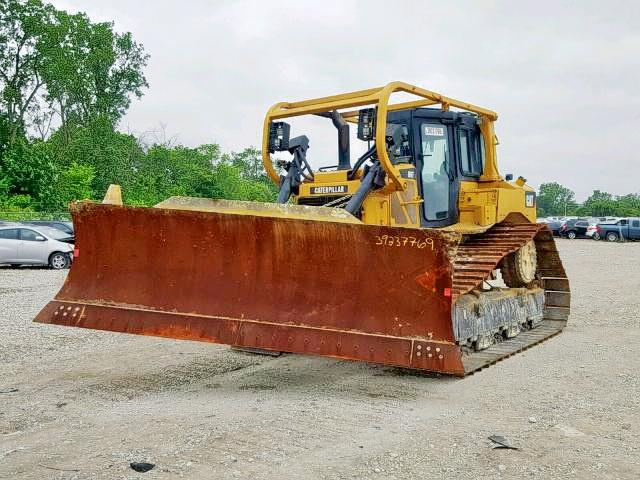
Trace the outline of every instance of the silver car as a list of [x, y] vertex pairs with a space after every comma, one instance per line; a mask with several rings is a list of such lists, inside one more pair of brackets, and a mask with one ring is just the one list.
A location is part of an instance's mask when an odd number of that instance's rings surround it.
[[37, 227], [15, 224], [0, 226], [0, 264], [9, 264], [13, 266], [25, 265], [47, 265], [54, 269], [64, 269], [70, 266], [73, 255], [74, 245], [61, 240], [69, 240], [69, 235], [54, 228], [41, 226]]

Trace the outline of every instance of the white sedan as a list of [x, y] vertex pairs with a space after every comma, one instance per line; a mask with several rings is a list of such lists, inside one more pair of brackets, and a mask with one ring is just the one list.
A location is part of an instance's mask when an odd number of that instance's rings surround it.
[[71, 237], [66, 233], [50, 227], [39, 226], [37, 227], [18, 224], [14, 225], [7, 225], [0, 227], [0, 264], [9, 264], [13, 266], [26, 265], [47, 265], [54, 269], [61, 269], [68, 268], [72, 262], [74, 246]]

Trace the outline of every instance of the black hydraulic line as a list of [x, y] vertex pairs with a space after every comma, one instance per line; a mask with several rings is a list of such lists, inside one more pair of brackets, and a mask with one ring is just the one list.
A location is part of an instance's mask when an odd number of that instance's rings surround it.
[[[314, 179], [313, 171], [311, 167], [306, 158], [305, 150], [301, 148], [297, 148], [294, 152], [294, 162], [298, 168], [299, 174], [309, 181], [313, 181]], [[308, 174], [304, 172], [310, 172]]]
[[376, 152], [376, 148], [375, 143], [357, 160], [351, 171], [348, 175], [348, 180], [352, 180], [358, 170], [362, 165], [365, 162], [374, 156]]
[[345, 210], [354, 215], [358, 214], [366, 197], [371, 191], [384, 185], [384, 177], [385, 173], [379, 162], [375, 162], [368, 170], [363, 178], [357, 191], [351, 198], [345, 207]]

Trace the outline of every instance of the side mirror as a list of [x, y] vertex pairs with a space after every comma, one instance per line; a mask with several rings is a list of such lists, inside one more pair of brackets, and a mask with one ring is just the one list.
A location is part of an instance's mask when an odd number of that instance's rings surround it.
[[512, 181], [513, 179], [513, 174], [508, 174], [505, 176], [505, 180], [508, 181]]
[[35, 240], [38, 241], [46, 241], [46, 238], [40, 235], [36, 235], [38, 236], [35, 236]]

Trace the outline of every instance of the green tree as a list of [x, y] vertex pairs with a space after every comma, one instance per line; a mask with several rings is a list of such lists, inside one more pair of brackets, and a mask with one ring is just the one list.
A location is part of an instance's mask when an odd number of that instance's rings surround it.
[[540, 216], [549, 216], [568, 215], [573, 213], [577, 206], [574, 198], [575, 196], [573, 191], [556, 182], [544, 183], [540, 185], [537, 198], [538, 212]]
[[598, 190], [595, 190], [591, 196], [587, 198], [579, 210], [579, 213], [583, 215], [594, 216], [609, 216], [617, 214], [617, 202], [615, 198], [612, 194]]
[[0, 112], [0, 160], [2, 157], [3, 153], [9, 145], [10, 129], [10, 125], [6, 115]]
[[249, 147], [239, 152], [233, 152], [223, 155], [223, 160], [229, 163], [238, 169], [243, 177], [257, 180], [266, 178], [266, 173], [263, 165], [262, 152], [254, 147]]
[[263, 201], [275, 201], [278, 191], [277, 187], [267, 175], [263, 165], [262, 152], [254, 147], [249, 147], [239, 152], [233, 152], [223, 156], [224, 161], [227, 161], [239, 171], [242, 179], [247, 180], [246, 184], [248, 199]]
[[617, 197], [617, 210], [616, 214], [620, 216], [631, 216], [636, 217], [640, 216], [640, 194], [629, 194], [623, 196]]
[[263, 180], [257, 180], [244, 177], [241, 169], [235, 166], [225, 162], [221, 162], [215, 165], [214, 172], [215, 180], [211, 189], [207, 192], [207, 196], [211, 198], [218, 198], [236, 200], [259, 201], [275, 201], [275, 194]]
[[43, 90], [44, 83], [41, 77], [41, 70], [46, 61], [46, 51], [39, 47], [51, 21], [54, 9], [37, 0], [4, 0], [0, 5], [0, 106], [8, 128], [8, 143], [13, 144], [21, 133], [25, 132], [27, 115], [37, 107], [38, 94]]
[[92, 183], [95, 176], [95, 171], [93, 167], [89, 165], [85, 165], [72, 162], [72, 164], [61, 172], [57, 180], [57, 186], [47, 207], [52, 210], [62, 211], [66, 209], [69, 202], [78, 200], [93, 199], [93, 194]]
[[94, 176], [92, 180], [92, 189], [96, 196], [103, 195], [110, 183], [122, 184], [123, 188], [135, 183], [136, 169], [141, 162], [144, 152], [134, 136], [121, 133], [115, 130], [113, 124], [109, 118], [97, 117], [83, 126], [69, 125], [56, 131], [47, 142], [51, 156], [57, 166], [63, 170], [68, 169], [73, 163], [90, 166], [94, 169]]
[[175, 195], [262, 201], [274, 201], [278, 190], [264, 170], [260, 150], [250, 147], [239, 152], [223, 153], [217, 144], [206, 144], [193, 148], [180, 145], [159, 144], [148, 146], [132, 136], [117, 131], [116, 127], [134, 97], [140, 98], [148, 85], [143, 71], [149, 57], [129, 33], [116, 32], [113, 22], [93, 23], [85, 13], [69, 13], [37, 0], [2, 0], [0, 4], [0, 209], [60, 211], [69, 201], [87, 198], [100, 199], [111, 182], [122, 185], [125, 202], [141, 205], [152, 205]]
[[129, 107], [132, 96], [140, 98], [148, 85], [143, 70], [149, 58], [141, 44], [135, 42], [131, 34], [115, 32], [113, 22], [92, 23], [85, 13], [70, 14], [38, 0], [4, 0], [0, 5], [0, 116], [4, 117], [9, 127], [7, 143], [11, 144], [20, 136], [36, 130], [45, 138], [55, 117], [64, 127], [69, 123], [84, 124], [96, 116], [106, 117], [115, 125]]
[[213, 170], [213, 164], [220, 158], [220, 148], [213, 144], [192, 148], [182, 146], [154, 145], [148, 148], [146, 154], [140, 158], [135, 167], [135, 182], [130, 191], [124, 191], [125, 200], [135, 204], [152, 205], [172, 196], [207, 196], [215, 181]]
[[57, 174], [55, 165], [44, 143], [39, 141], [30, 143], [24, 139], [19, 139], [4, 152], [0, 166], [0, 177], [6, 188], [6, 194], [28, 196], [36, 206], [47, 205], [55, 190]]
[[113, 23], [92, 23], [85, 13], [70, 14], [64, 11], [54, 11], [54, 23], [50, 27], [43, 43], [49, 54], [49, 62], [43, 66], [41, 74], [47, 90], [46, 98], [53, 111], [58, 114], [63, 126], [70, 122], [84, 124], [97, 116], [107, 118], [115, 125], [129, 107], [132, 95], [140, 98], [148, 84], [143, 72], [149, 57], [144, 51], [143, 46], [133, 40], [131, 33], [115, 33]]

